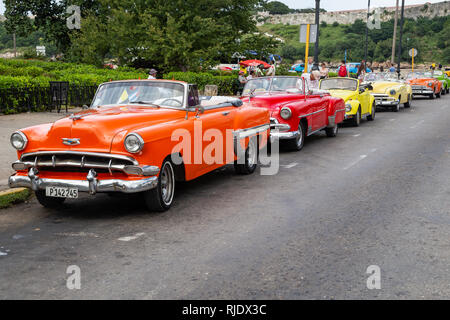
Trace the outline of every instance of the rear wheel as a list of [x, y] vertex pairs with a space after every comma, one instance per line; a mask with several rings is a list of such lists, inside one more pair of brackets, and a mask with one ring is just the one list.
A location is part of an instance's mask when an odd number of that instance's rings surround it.
[[367, 116], [367, 120], [370, 121], [371, 121], [375, 120], [376, 106], [375, 100], [372, 105], [371, 114]]
[[39, 190], [35, 192], [36, 197], [39, 203], [43, 206], [49, 208], [60, 208], [65, 200], [65, 198], [50, 197], [46, 196], [45, 191], [46, 190]]
[[330, 137], [336, 137], [338, 132], [338, 126], [336, 123], [335, 126], [330, 128], [326, 128], [325, 131], [327, 136]]
[[408, 100], [405, 104], [404, 102], [404, 108], [410, 108], [411, 106], [412, 99], [411, 95], [408, 95]]
[[256, 169], [258, 161], [258, 149], [257, 138], [253, 137], [249, 139], [249, 141], [245, 154], [244, 163], [240, 163], [236, 160], [234, 164], [234, 166], [236, 173], [245, 175], [250, 174], [252, 174]]
[[298, 133], [296, 138], [286, 141], [286, 144], [289, 150], [298, 151], [299, 151], [303, 148], [306, 134], [306, 127], [304, 123], [305, 122], [300, 121], [299, 124], [298, 129]]
[[167, 210], [172, 206], [175, 190], [175, 175], [173, 165], [169, 160], [164, 160], [158, 179], [158, 183], [156, 188], [143, 192], [144, 198], [147, 208], [151, 211], [158, 212], [162, 212]]

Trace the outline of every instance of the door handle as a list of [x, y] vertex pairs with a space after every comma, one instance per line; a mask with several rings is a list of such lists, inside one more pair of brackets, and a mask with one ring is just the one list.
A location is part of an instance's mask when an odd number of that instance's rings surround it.
[[224, 112], [222, 112], [222, 115], [225, 116], [229, 115], [231, 113], [228, 111]]

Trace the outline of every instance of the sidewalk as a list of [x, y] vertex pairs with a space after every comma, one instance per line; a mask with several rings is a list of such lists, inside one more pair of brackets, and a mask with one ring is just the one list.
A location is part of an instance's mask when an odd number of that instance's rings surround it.
[[10, 165], [17, 160], [17, 154], [10, 143], [10, 137], [13, 132], [22, 128], [40, 124], [52, 122], [78, 111], [71, 109], [67, 115], [64, 111], [60, 113], [50, 112], [24, 113], [9, 115], [0, 115], [0, 190], [4, 190], [8, 188], [8, 178], [14, 172]]

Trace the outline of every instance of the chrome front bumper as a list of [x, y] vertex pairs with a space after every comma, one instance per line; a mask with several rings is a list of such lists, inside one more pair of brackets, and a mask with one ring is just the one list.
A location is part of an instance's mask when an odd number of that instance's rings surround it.
[[270, 138], [272, 143], [275, 140], [283, 140], [292, 139], [296, 138], [299, 134], [299, 132], [297, 131], [293, 131], [287, 132], [291, 129], [289, 124], [282, 124], [278, 123], [278, 121], [271, 119], [272, 121], [276, 121], [275, 123], [271, 122], [270, 128], [271, 128]]
[[399, 100], [388, 100], [376, 99], [376, 105], [379, 106], [397, 106], [395, 105], [399, 104]]
[[434, 93], [434, 91], [432, 90], [425, 90], [417, 89], [413, 89], [413, 92], [412, 90], [413, 95], [430, 95]]
[[27, 176], [14, 175], [9, 178], [9, 185], [11, 188], [20, 187], [24, 187], [29, 188], [35, 191], [44, 190], [48, 187], [60, 187], [77, 188], [79, 192], [88, 192], [93, 195], [99, 192], [111, 192], [134, 193], [150, 190], [156, 187], [158, 182], [158, 177], [155, 176], [138, 180], [131, 180], [111, 179], [99, 180], [94, 170], [89, 171], [86, 180], [73, 180], [40, 178], [36, 169], [30, 168]]

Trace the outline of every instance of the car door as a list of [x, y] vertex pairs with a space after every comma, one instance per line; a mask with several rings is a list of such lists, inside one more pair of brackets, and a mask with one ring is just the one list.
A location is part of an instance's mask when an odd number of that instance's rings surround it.
[[[203, 174], [226, 164], [227, 158], [227, 143], [233, 143], [229, 141], [232, 127], [233, 129], [233, 120], [236, 113], [236, 107], [231, 105], [223, 106], [216, 104], [201, 106], [198, 97], [198, 90], [196, 85], [189, 85], [188, 92], [188, 107], [199, 107], [200, 111], [195, 113], [191, 118], [194, 123], [194, 135], [198, 135], [194, 138], [197, 145], [201, 142], [201, 148], [197, 147], [197, 150], [193, 150], [195, 164], [199, 175]], [[201, 156], [201, 162], [198, 160]], [[199, 135], [201, 130], [201, 138]]]
[[359, 96], [359, 100], [361, 104], [361, 113], [363, 114], [367, 114], [371, 112], [369, 104], [370, 102], [370, 93], [366, 90], [362, 88], [361, 88], [360, 84], [358, 84]]

